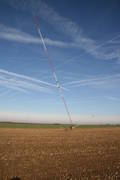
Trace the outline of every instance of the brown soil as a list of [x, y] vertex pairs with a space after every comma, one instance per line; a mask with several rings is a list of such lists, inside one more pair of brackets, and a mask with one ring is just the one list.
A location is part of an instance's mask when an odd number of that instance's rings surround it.
[[76, 129], [65, 131], [67, 130], [61, 129], [2, 129], [1, 127], [0, 132], [0, 180], [9, 180], [13, 177], [19, 177], [23, 180], [47, 180], [62, 179], [68, 180], [72, 179], [81, 180], [99, 180], [119, 180], [120, 178], [120, 128], [116, 128]]

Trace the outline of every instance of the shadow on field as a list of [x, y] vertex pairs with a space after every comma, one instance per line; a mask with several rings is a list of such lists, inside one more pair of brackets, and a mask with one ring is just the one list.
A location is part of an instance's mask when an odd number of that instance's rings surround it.
[[22, 180], [18, 177], [14, 177], [9, 180]]

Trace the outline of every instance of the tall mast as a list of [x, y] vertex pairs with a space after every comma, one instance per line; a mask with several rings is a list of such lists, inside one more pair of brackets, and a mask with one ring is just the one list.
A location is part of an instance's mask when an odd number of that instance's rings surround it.
[[45, 53], [48, 60], [49, 65], [54, 78], [56, 83], [56, 86], [58, 90], [58, 92], [62, 100], [67, 114], [69, 119], [70, 124], [72, 127], [73, 122], [72, 121], [71, 114], [68, 108], [68, 106], [62, 92], [62, 88], [61, 87], [55, 71], [55, 69], [53, 65], [52, 61], [49, 55], [47, 47], [44, 40], [43, 36], [41, 32], [39, 23], [37, 17], [36, 16], [34, 17], [36, 26], [41, 40], [42, 42]]

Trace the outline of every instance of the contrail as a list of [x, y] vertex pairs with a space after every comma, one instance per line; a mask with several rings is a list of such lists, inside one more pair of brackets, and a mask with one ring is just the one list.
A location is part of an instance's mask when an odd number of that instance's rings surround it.
[[68, 108], [67, 104], [62, 92], [62, 89], [58, 80], [54, 67], [48, 52], [48, 50], [46, 46], [41, 32], [37, 17], [35, 16], [34, 18], [37, 29], [40, 36], [40, 38], [42, 42], [44, 50], [48, 60], [49, 65], [51, 70], [56, 83], [56, 86], [58, 90], [59, 94], [62, 99], [63, 103], [65, 107], [66, 112], [68, 116], [71, 126], [72, 126], [73, 122], [72, 121], [71, 115]]
[[[119, 31], [118, 35], [113, 37], [113, 38], [106, 41], [97, 45], [96, 46], [96, 47], [90, 50], [89, 53], [96, 52], [94, 51], [104, 46], [113, 42], [115, 41], [113, 40], [116, 40], [120, 38], [120, 33]], [[56, 65], [56, 69], [58, 69], [62, 67], [63, 65], [68, 64], [68, 63], [73, 61], [75, 59], [80, 58], [87, 52], [83, 51], [85, 52], [82, 52], [82, 54], [76, 56], [68, 59], [62, 63], [57, 66]]]
[[56, 85], [43, 81], [39, 80], [35, 78], [30, 77], [22, 74], [19, 74], [12, 72], [2, 69], [0, 69], [0, 73], [1, 73], [12, 76], [24, 79], [38, 83], [44, 84], [45, 85], [54, 87]]

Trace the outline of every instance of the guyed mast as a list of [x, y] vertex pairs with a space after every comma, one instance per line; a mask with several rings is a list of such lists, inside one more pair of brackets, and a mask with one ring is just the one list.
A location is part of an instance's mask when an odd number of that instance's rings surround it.
[[46, 45], [42, 34], [40, 28], [40, 27], [37, 16], [34, 17], [34, 18], [37, 30], [41, 40], [45, 53], [48, 60], [49, 66], [50, 68], [56, 83], [56, 86], [58, 90], [58, 92], [63, 102], [66, 112], [68, 116], [69, 121], [71, 126], [71, 128], [73, 124], [70, 111], [69, 112], [68, 106], [62, 92], [62, 89], [60, 85], [59, 81], [57, 77], [56, 72], [51, 59], [49, 55], [49, 53]]

